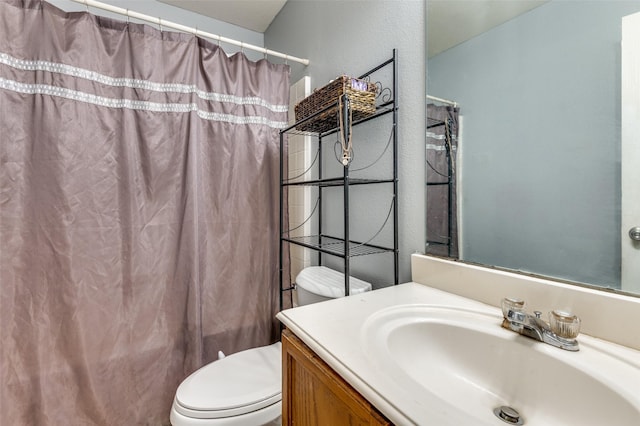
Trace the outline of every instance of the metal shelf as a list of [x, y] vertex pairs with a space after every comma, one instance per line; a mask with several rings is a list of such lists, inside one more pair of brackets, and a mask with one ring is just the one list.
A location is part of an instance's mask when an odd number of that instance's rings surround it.
[[[301, 123], [312, 120], [315, 116], [320, 114], [325, 111], [335, 107], [337, 103], [336, 104], [330, 105], [322, 110], [298, 122], [292, 124], [288, 127], [282, 130], [282, 132], [288, 135], [317, 136], [325, 137], [338, 132], [339, 130], [337, 120], [335, 128], [321, 133], [309, 131], [299, 130], [294, 127], [298, 126]], [[394, 106], [388, 104], [393, 104], [394, 100], [392, 100], [376, 107], [376, 112], [371, 115], [352, 122], [352, 126], [356, 126], [392, 112], [394, 111]]]
[[[393, 282], [396, 286], [399, 282], [398, 217], [398, 204], [396, 200], [398, 189], [398, 134], [397, 130], [398, 114], [398, 104], [397, 100], [398, 88], [397, 80], [398, 72], [397, 52], [394, 48], [392, 57], [357, 78], [372, 81], [372, 75], [383, 75], [386, 82], [391, 83], [389, 87], [385, 87], [379, 82], [375, 83], [378, 88], [376, 111], [370, 116], [353, 120], [346, 128], [351, 129], [358, 125], [386, 115], [391, 115], [390, 124], [392, 131], [393, 176], [384, 178], [350, 178], [349, 164], [343, 167], [343, 177], [324, 177], [322, 159], [323, 138], [329, 141], [336, 141], [330, 135], [340, 132], [337, 117], [335, 128], [321, 132], [295, 129], [304, 124], [337, 105], [342, 107], [339, 111], [340, 117], [344, 117], [344, 123], [348, 123], [350, 119], [348, 100], [331, 105], [280, 131], [280, 288], [280, 306], [283, 307], [283, 292], [291, 290], [291, 287], [284, 288], [284, 277], [285, 269], [283, 263], [284, 247], [289, 244], [305, 247], [318, 252], [318, 263], [322, 265], [322, 256], [326, 254], [344, 259], [345, 295], [349, 295], [350, 259], [354, 257], [386, 253], [393, 253], [394, 273]], [[349, 234], [349, 198], [350, 186], [371, 184], [393, 184], [393, 201], [386, 219], [393, 218], [393, 247], [387, 247], [370, 243], [380, 231], [365, 243], [352, 240]], [[285, 227], [285, 208], [283, 204], [285, 187], [308, 186], [318, 187], [317, 222], [317, 235], [290, 237]], [[288, 135], [298, 135], [311, 136], [318, 141], [318, 154], [317, 179], [293, 180], [285, 180], [285, 148], [289, 141]], [[344, 228], [339, 237], [323, 234], [322, 214], [323, 208], [322, 196], [323, 188], [338, 187], [343, 188], [343, 212]], [[387, 74], [374, 74], [383, 68], [387, 69]]]
[[[312, 180], [288, 182], [288, 181], [283, 183], [284, 186], [306, 186], [329, 187], [337, 187], [345, 185], [345, 180], [342, 176], [337, 178], [332, 178]], [[349, 185], [361, 185], [385, 183], [392, 183], [396, 180], [392, 179], [371, 179], [353, 178], [349, 178]]]
[[427, 117], [427, 129], [428, 129], [445, 125], [445, 122], [442, 120], [435, 119], [430, 117]]
[[[324, 235], [311, 235], [313, 236], [291, 237], [289, 238], [283, 237], [282, 240], [305, 247], [321, 251], [324, 253], [340, 257], [345, 257], [345, 239]], [[390, 252], [395, 250], [391, 247], [386, 247], [354, 241], [349, 241], [349, 256], [353, 257]]]

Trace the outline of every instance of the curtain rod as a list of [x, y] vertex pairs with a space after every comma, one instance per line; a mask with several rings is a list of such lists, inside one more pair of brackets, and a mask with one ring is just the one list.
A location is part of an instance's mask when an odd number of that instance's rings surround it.
[[454, 101], [451, 101], [446, 99], [435, 97], [436, 96], [426, 95], [427, 99], [433, 100], [439, 102], [451, 105], [454, 107], [458, 107], [458, 103]]
[[70, 0], [76, 3], [82, 4], [107, 11], [148, 22], [158, 25], [160, 28], [165, 27], [207, 38], [233, 45], [238, 46], [242, 49], [248, 49], [268, 55], [285, 59], [285, 61], [291, 61], [300, 63], [304, 65], [309, 65], [309, 60], [300, 58], [239, 41], [190, 27], [147, 15], [127, 9], [92, 0]]

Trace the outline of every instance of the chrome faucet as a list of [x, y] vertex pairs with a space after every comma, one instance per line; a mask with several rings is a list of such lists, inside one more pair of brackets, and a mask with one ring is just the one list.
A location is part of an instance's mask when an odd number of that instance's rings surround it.
[[579, 351], [579, 346], [576, 338], [579, 332], [580, 319], [574, 315], [560, 311], [552, 311], [549, 316], [550, 322], [548, 323], [541, 318], [542, 313], [539, 311], [534, 311], [534, 315], [529, 314], [524, 311], [524, 302], [521, 300], [508, 298], [503, 300], [502, 305], [504, 318], [503, 327], [520, 334], [565, 350], [572, 351]]

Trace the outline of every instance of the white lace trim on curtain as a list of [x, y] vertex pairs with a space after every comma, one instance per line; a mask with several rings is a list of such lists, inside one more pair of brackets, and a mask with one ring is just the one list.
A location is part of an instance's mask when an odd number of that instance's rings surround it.
[[[438, 151], [446, 151], [446, 147], [441, 145], [430, 144], [426, 144], [426, 148], [427, 150]], [[453, 151], [457, 151], [457, 146], [453, 145], [455, 146], [452, 147]]]
[[125, 108], [135, 110], [145, 110], [155, 112], [162, 112], [179, 113], [196, 112], [200, 118], [208, 120], [226, 122], [237, 124], [259, 124], [274, 128], [284, 128], [289, 124], [284, 121], [276, 121], [260, 116], [240, 116], [206, 111], [201, 109], [194, 103], [163, 103], [125, 99], [117, 99], [99, 96], [88, 93], [60, 87], [42, 84], [32, 84], [22, 83], [11, 80], [0, 78], [0, 88], [20, 93], [33, 95], [37, 94], [60, 97], [76, 101], [112, 108]]
[[157, 83], [139, 79], [125, 78], [115, 78], [89, 70], [64, 64], [38, 60], [24, 60], [13, 57], [5, 53], [0, 53], [0, 63], [4, 64], [16, 69], [28, 71], [44, 71], [77, 77], [115, 87], [125, 87], [165, 93], [194, 93], [200, 98], [206, 101], [232, 103], [242, 105], [258, 105], [266, 108], [274, 112], [287, 112], [289, 106], [281, 104], [272, 104], [259, 97], [243, 97], [200, 90], [194, 85], [174, 83]]
[[[426, 132], [426, 137], [429, 138], [437, 140], [445, 140], [446, 138], [447, 137], [443, 134], [438, 134], [431, 132], [427, 131], [429, 132]], [[452, 135], [452, 140], [457, 140], [457, 136], [456, 135]]]

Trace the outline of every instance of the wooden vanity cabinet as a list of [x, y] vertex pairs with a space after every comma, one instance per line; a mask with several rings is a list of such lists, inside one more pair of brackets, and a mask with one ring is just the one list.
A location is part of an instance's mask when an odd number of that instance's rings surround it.
[[393, 425], [383, 415], [321, 359], [307, 346], [289, 330], [284, 330], [282, 336], [283, 369], [282, 402], [283, 413], [282, 424], [286, 426], [291, 425], [313, 426], [370, 425]]

